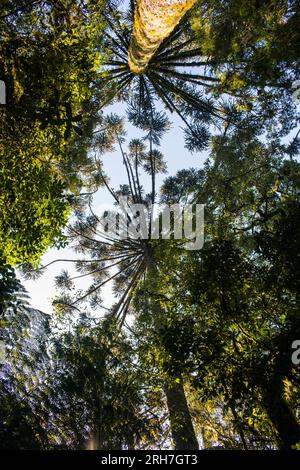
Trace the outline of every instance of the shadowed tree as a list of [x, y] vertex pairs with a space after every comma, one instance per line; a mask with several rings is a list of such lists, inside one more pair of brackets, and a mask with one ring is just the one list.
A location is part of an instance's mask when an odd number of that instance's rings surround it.
[[[290, 143], [266, 139], [261, 143], [251, 128], [237, 130], [233, 135], [214, 138], [210, 159], [201, 171], [187, 170], [167, 179], [163, 187], [163, 202], [184, 200], [191, 191], [199, 202], [206, 204], [205, 244], [201, 252], [194, 252], [180, 260], [180, 276], [169, 277], [167, 282], [172, 293], [169, 304], [173, 302], [178, 310], [182, 304], [194, 312], [193, 318], [196, 324], [185, 337], [183, 352], [189, 351], [187, 338], [191, 338], [190, 357], [187, 361], [183, 353], [174, 357], [175, 329], [164, 339], [173, 355], [169, 355], [176, 369], [182, 364], [192, 375], [201, 400], [213, 399], [219, 393], [234, 415], [235, 425], [245, 448], [257, 447], [290, 449], [299, 445], [300, 433], [297, 394], [299, 386], [299, 371], [291, 359], [293, 340], [299, 336], [300, 325], [298, 311], [299, 271], [299, 165], [297, 158], [299, 151], [298, 133]], [[186, 284], [184, 272], [189, 280]]]

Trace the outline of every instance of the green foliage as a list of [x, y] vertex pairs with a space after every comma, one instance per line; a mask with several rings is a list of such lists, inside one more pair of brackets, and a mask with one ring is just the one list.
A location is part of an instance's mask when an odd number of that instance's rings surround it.
[[258, 105], [273, 109], [273, 117], [280, 112], [274, 102], [280, 99], [283, 108], [289, 100], [291, 107], [292, 84], [297, 78], [299, 74], [299, 56], [298, 52], [299, 38], [299, 30], [298, 26], [300, 10], [298, 0], [260, 0], [250, 2], [246, 0], [200, 0], [194, 12], [191, 22], [203, 54], [209, 58], [216, 76], [220, 79], [220, 83], [215, 86], [216, 94], [229, 93], [237, 98], [237, 108], [241, 111], [250, 111]]
[[[1, 18], [0, 76], [7, 84], [7, 105], [1, 107], [0, 166], [0, 334], [10, 344], [12, 367], [3, 367], [0, 379], [0, 438], [3, 448], [123, 449], [163, 447], [171, 436], [177, 449], [198, 447], [193, 427], [207, 449], [290, 449], [299, 446], [299, 369], [291, 362], [292, 342], [300, 336], [299, 305], [299, 131], [289, 143], [290, 133], [300, 120], [292, 95], [291, 85], [299, 72], [298, 42], [299, 2], [282, 0], [235, 1], [212, 0], [198, 1], [196, 7], [163, 42], [139, 77], [130, 71], [127, 62], [134, 1], [128, 14], [122, 13], [110, 2], [67, 2], [46, 0], [27, 3], [5, 1]], [[133, 230], [125, 241], [108, 232], [100, 214], [93, 213], [92, 194], [104, 184], [118, 207], [120, 196], [127, 196], [131, 212], [125, 221], [119, 218], [119, 228], [133, 227], [140, 214], [131, 207], [133, 203], [145, 204], [150, 224], [153, 203], [205, 204], [205, 242], [202, 251], [183, 251], [182, 240], [142, 239]], [[50, 246], [62, 246], [71, 240], [82, 259], [75, 260], [76, 277], [65, 269], [55, 278], [61, 294], [55, 298], [56, 314], [50, 334], [33, 354], [20, 354], [30, 320], [25, 303], [25, 293], [10, 265], [37, 265], [43, 252]], [[158, 195], [156, 175], [167, 171], [159, 145], [170, 124], [167, 114], [156, 107], [159, 99], [169, 111], [176, 112], [185, 123], [185, 143], [190, 152], [201, 151], [210, 144], [209, 157], [201, 169], [184, 169], [166, 179]], [[118, 190], [112, 188], [102, 170], [101, 155], [112, 150], [117, 142], [126, 176]], [[143, 131], [144, 137], [132, 139], [125, 150], [125, 121], [115, 114], [103, 116], [99, 110], [114, 99], [126, 100], [128, 121]], [[102, 301], [103, 287], [112, 281], [116, 303], [107, 310]], [[90, 317], [84, 307], [86, 300], [97, 313], [106, 309], [107, 314]], [[65, 236], [60, 233], [75, 207], [75, 216]], [[92, 283], [84, 291], [80, 280], [89, 275]], [[87, 187], [86, 199], [81, 196], [81, 188]], [[84, 202], [88, 202], [90, 213], [86, 213]]]
[[21, 285], [17, 278], [13, 269], [8, 265], [3, 262], [3, 258], [1, 256], [0, 261], [0, 318], [2, 322], [5, 312], [14, 305], [15, 305], [16, 301], [16, 295], [21, 289]]
[[[32, 132], [29, 140], [25, 141], [24, 136], [21, 144], [17, 149], [13, 149], [13, 142], [6, 142], [5, 151], [1, 152], [1, 181], [2, 189], [0, 197], [0, 216], [1, 250], [8, 263], [15, 265], [25, 260], [34, 264], [39, 261], [40, 257], [49, 246], [57, 245], [65, 240], [61, 234], [61, 229], [67, 222], [70, 211], [70, 206], [64, 193], [65, 185], [61, 179], [59, 173], [47, 163], [47, 156], [51, 160], [50, 148], [45, 148], [42, 155], [34, 133]], [[44, 163], [39, 160], [40, 155], [44, 159]], [[25, 150], [21, 151], [23, 143]]]
[[73, 193], [77, 194], [83, 184], [81, 170], [89, 165], [87, 154], [93, 127], [99, 118], [92, 84], [99, 66], [100, 54], [96, 47], [99, 43], [104, 24], [99, 18], [104, 2], [87, 2], [85, 6], [78, 2], [46, 2], [32, 2], [27, 6], [22, 2], [6, 2], [0, 21], [0, 77], [6, 84], [6, 104], [1, 106], [0, 113], [1, 130], [0, 135], [0, 183], [1, 187], [0, 204], [0, 248], [8, 263], [15, 265], [25, 261], [35, 264], [47, 248], [54, 245], [60, 246], [65, 239], [61, 234], [71, 212], [70, 199], [67, 195]]
[[55, 353], [53, 357], [56, 362], [51, 379], [50, 409], [52, 405], [56, 411], [52, 422], [56, 427], [59, 419], [61, 423], [56, 430], [56, 434], [61, 446], [66, 445], [76, 448], [84, 447], [100, 449], [124, 449], [144, 445], [148, 446], [159, 430], [159, 423], [149, 412], [152, 407], [148, 401], [148, 393], [144, 394], [141, 389], [143, 379], [138, 369], [134, 368], [135, 354], [133, 346], [125, 335], [115, 334], [115, 326], [110, 322], [96, 322], [83, 317], [72, 333], [65, 333], [55, 339]]
[[298, 46], [299, 40], [299, 31], [296, 25], [299, 20], [299, 2], [295, 0], [260, 0], [251, 2], [232, 0], [228, 1], [218, 0], [200, 0], [194, 12], [193, 26], [198, 35], [203, 53], [212, 59], [220, 68], [224, 64], [228, 65], [229, 73], [225, 77], [232, 90], [238, 91], [247, 85], [260, 86], [269, 85], [278, 86], [290, 84], [293, 76], [289, 74], [292, 68], [294, 74], [298, 72], [299, 62]]
[[[241, 440], [243, 448], [292, 448], [299, 440], [299, 427], [295, 405], [296, 389], [299, 384], [299, 374], [291, 360], [291, 345], [294, 338], [299, 336], [299, 322], [297, 308], [299, 286], [296, 279], [299, 268], [298, 214], [299, 208], [299, 162], [287, 159], [289, 146], [273, 140], [263, 143], [248, 132], [237, 130], [233, 135], [214, 139], [211, 155], [213, 162], [208, 162], [201, 174], [201, 182], [197, 189], [191, 183], [199, 202], [206, 202], [206, 240], [202, 251], [184, 255], [179, 251], [161, 249], [161, 265], [160, 292], [166, 295], [166, 313], [154, 328], [159, 344], [163, 344], [162, 366], [187, 375], [205, 408], [207, 400], [217, 400], [218, 413], [222, 413], [225, 421], [214, 425], [217, 429], [221, 426], [228, 433], [225, 424], [229, 413], [233, 413], [237, 449]], [[162, 197], [185, 198], [188, 191], [182, 191], [182, 175], [178, 174], [175, 178], [166, 180]], [[220, 440], [215, 433], [210, 445], [214, 446]], [[232, 441], [228, 438], [225, 445], [232, 447]]]
[[5, 387], [5, 384], [1, 380], [0, 385], [0, 442], [0, 446], [1, 450], [36, 450], [41, 449], [41, 444], [38, 438], [38, 430], [42, 433], [42, 429], [38, 425], [37, 421], [31, 408], [23, 401], [18, 399], [18, 397]]

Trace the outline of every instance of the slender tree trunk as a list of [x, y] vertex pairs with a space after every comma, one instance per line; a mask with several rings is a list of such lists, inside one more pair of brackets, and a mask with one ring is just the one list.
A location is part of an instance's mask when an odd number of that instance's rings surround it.
[[196, 450], [199, 448], [193, 425], [185, 394], [185, 393], [182, 381], [171, 384], [167, 384], [165, 387], [165, 392], [167, 399], [167, 403], [171, 428], [172, 437], [175, 450]]
[[138, 74], [142, 73], [146, 68], [151, 58], [155, 53], [164, 39], [168, 37], [188, 10], [194, 6], [196, 0], [137, 0], [134, 18], [133, 34], [128, 53], [128, 63], [130, 68], [133, 73]]
[[222, 379], [222, 383], [225, 390], [225, 399], [229, 405], [231, 411], [234, 419], [235, 426], [240, 436], [243, 446], [245, 450], [248, 450], [248, 448], [244, 432], [238, 416], [238, 413], [236, 412], [234, 400], [230, 397], [230, 394], [225, 381], [223, 380]]

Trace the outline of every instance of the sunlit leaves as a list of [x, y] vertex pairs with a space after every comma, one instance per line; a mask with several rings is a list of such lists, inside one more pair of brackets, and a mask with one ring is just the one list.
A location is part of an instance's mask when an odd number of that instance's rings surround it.
[[93, 172], [87, 152], [92, 140], [91, 134], [94, 127], [101, 118], [97, 101], [97, 93], [93, 92], [93, 81], [96, 77], [95, 63], [99, 61], [99, 53], [96, 48], [104, 23], [98, 20], [103, 3], [86, 2], [84, 8], [81, 2], [68, 2], [68, 7], [60, 2], [47, 2], [31, 2], [26, 8], [23, 1], [14, 6], [7, 4], [7, 14], [0, 18], [1, 40], [1, 79], [5, 80], [7, 91], [7, 101], [0, 111], [1, 130], [0, 141], [1, 166], [0, 171], [1, 186], [0, 207], [0, 219], [1, 249], [8, 262], [15, 265], [23, 262], [38, 263], [43, 252], [50, 246], [62, 246], [65, 241], [62, 231], [71, 212], [71, 205], [80, 204], [76, 199], [84, 183], [88, 188], [96, 182], [88, 175]]

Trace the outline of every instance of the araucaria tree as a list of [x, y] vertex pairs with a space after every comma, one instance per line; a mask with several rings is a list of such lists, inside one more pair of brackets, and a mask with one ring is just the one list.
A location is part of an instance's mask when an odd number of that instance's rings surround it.
[[160, 101], [169, 112], [177, 114], [185, 124], [186, 142], [189, 150], [202, 150], [207, 144], [209, 134], [208, 129], [209, 123], [218, 126], [227, 125], [229, 120], [233, 119], [232, 106], [225, 103], [224, 96], [219, 100], [213, 98], [214, 86], [220, 82], [219, 78], [210, 73], [210, 59], [204, 56], [190, 25], [189, 16], [195, 1], [172, 1], [168, 2], [132, 1], [128, 12], [123, 13], [108, 6], [105, 16], [109, 26], [105, 32], [104, 46], [107, 57], [101, 68], [102, 84], [102, 107], [115, 100], [123, 99], [128, 103], [134, 103], [141, 116], [146, 108], [155, 107], [156, 101]]
[[134, 15], [133, 36], [132, 36], [128, 53], [128, 61], [130, 69], [133, 73], [139, 74], [145, 71], [151, 59], [161, 44], [172, 32], [188, 10], [194, 5], [196, 0], [172, 0], [168, 1], [154, 0], [140, 0], [136, 3], [136, 7]]
[[[106, 315], [121, 328], [125, 326], [128, 314], [133, 313], [132, 302], [144, 281], [151, 278], [154, 292], [149, 304], [149, 316], [162, 316], [164, 307], [159, 294], [159, 278], [165, 274], [160, 271], [160, 257], [161, 247], [164, 242], [160, 237], [153, 238], [153, 224], [157, 222], [153, 212], [156, 201], [156, 174], [166, 171], [163, 156], [155, 146], [168, 123], [165, 116], [155, 111], [145, 130], [146, 134], [145, 140], [134, 139], [129, 144], [127, 153], [124, 149], [124, 138], [121, 126], [116, 126], [117, 137], [127, 178], [118, 191], [113, 190], [102, 173], [100, 163], [99, 168], [100, 174], [120, 213], [115, 234], [111, 228], [107, 232], [107, 227], [113, 214], [105, 214], [104, 218], [94, 213], [90, 203], [91, 215], [79, 215], [78, 221], [69, 228], [69, 237], [76, 245], [76, 250], [88, 257], [75, 263], [80, 275], [71, 277], [65, 270], [56, 280], [58, 286], [64, 289], [64, 294], [55, 300], [57, 310], [66, 312], [79, 310], [84, 301], [89, 300], [92, 307], [101, 308], [101, 292], [104, 285], [113, 281], [115, 295], [119, 298]], [[176, 449], [197, 449], [198, 444], [188, 406], [181, 374], [169, 375], [164, 372], [161, 378], [161, 386], [166, 396], [173, 441]], [[84, 292], [78, 292], [75, 297], [71, 295], [74, 280], [91, 275], [95, 282]], [[141, 182], [144, 177], [141, 172], [150, 176], [150, 192], [146, 194]], [[122, 231], [128, 233], [124, 238], [118, 234]], [[157, 235], [162, 235], [161, 230], [158, 229]], [[125, 207], [121, 207], [126, 198]], [[142, 227], [144, 219], [146, 226]], [[181, 239], [177, 244], [183, 244]], [[148, 150], [145, 143], [149, 145]]]
[[[0, 80], [6, 84], [6, 102], [0, 104], [0, 448], [77, 449], [147, 449], [173, 447], [178, 450], [211, 449], [300, 449], [299, 247], [300, 234], [299, 163], [300, 144], [299, 89], [300, 0], [140, 0], [6, 0], [1, 2], [0, 27]], [[48, 263], [64, 262], [64, 269], [56, 278], [57, 290], [50, 330], [47, 317], [41, 335], [33, 337], [26, 295], [12, 268], [20, 265], [24, 274], [36, 276], [45, 272], [39, 261], [47, 248], [68, 245], [76, 253]], [[183, 169], [161, 181], [167, 167], [160, 147], [161, 139], [171, 127], [171, 114], [183, 122], [185, 147], [192, 153], [209, 149], [209, 156], [201, 168]], [[105, 172], [102, 157], [107, 152], [116, 161], [116, 145], [125, 177], [117, 190]], [[96, 208], [104, 190], [112, 203], [102, 215]], [[202, 240], [205, 233], [202, 249], [187, 250], [187, 236]], [[205, 205], [205, 219], [199, 223], [197, 204]], [[117, 114], [104, 113], [105, 107], [112, 104]], [[5, 340], [9, 359], [2, 353]], [[125, 113], [127, 122], [118, 116]]]

